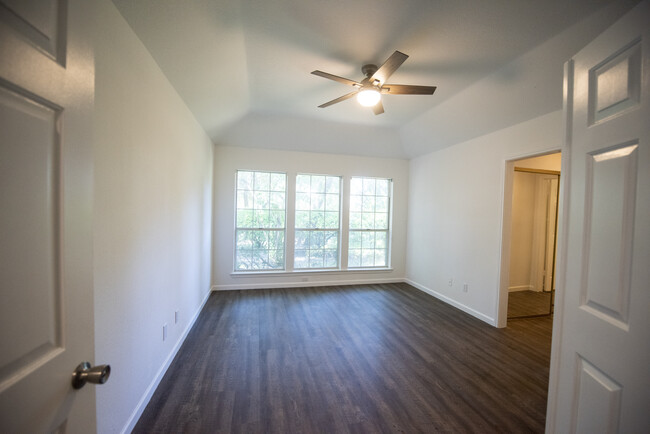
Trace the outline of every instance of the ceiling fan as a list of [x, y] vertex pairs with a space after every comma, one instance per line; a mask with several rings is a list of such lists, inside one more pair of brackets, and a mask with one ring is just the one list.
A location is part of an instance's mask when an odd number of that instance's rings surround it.
[[396, 50], [379, 68], [373, 64], [366, 64], [361, 69], [366, 78], [359, 82], [341, 77], [318, 70], [313, 71], [312, 74], [355, 87], [355, 90], [347, 94], [318, 106], [320, 108], [324, 108], [348, 99], [356, 95], [359, 102], [362, 106], [372, 107], [374, 114], [377, 115], [384, 113], [384, 109], [381, 100], [381, 94], [386, 94], [395, 95], [399, 94], [418, 95], [432, 95], [437, 88], [434, 86], [427, 86], [392, 84], [387, 84], [386, 81], [401, 65], [409, 56]]

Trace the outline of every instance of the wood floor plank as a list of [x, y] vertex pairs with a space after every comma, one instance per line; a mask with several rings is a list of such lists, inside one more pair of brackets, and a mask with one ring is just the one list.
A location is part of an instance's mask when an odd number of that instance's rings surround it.
[[513, 432], [544, 432], [552, 322], [551, 317], [509, 321], [506, 329], [496, 329], [406, 284], [391, 284], [217, 292], [212, 294], [135, 428], [136, 433], [218, 432], [312, 433]]

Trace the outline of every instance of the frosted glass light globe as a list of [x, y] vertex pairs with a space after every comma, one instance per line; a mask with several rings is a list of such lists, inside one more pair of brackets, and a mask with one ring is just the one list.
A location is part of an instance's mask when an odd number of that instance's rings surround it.
[[375, 105], [380, 101], [381, 97], [379, 91], [373, 88], [368, 89], [362, 89], [357, 95], [357, 99], [360, 104], [365, 107], [371, 107]]

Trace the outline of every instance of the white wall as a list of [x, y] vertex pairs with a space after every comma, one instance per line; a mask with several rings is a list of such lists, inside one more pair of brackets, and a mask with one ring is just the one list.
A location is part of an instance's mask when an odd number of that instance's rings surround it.
[[636, 4], [639, 0], [617, 0], [590, 16], [521, 56], [499, 70], [439, 104], [412, 121], [401, 130], [405, 155], [411, 158], [470, 140], [546, 114], [562, 108], [563, 63]]
[[296, 116], [251, 112], [231, 125], [221, 135], [216, 144], [232, 147], [260, 148], [290, 151], [340, 154], [389, 158], [405, 158], [398, 131], [394, 128], [375, 125], [356, 125], [348, 123], [294, 117]]
[[[211, 195], [212, 175], [212, 144], [151, 57], [109, 0], [100, 0], [96, 30], [95, 175], [94, 244], [94, 270], [96, 363], [109, 363], [112, 368], [111, 378], [106, 384], [96, 388], [98, 433], [119, 432], [135, 422], [161, 372], [208, 294], [210, 286]], [[162, 328], [165, 323], [169, 326], [167, 341], [162, 341]], [[174, 310], [180, 313], [179, 323], [174, 323]]]
[[[538, 199], [538, 184], [542, 175], [528, 172], [521, 172], [515, 171], [512, 175], [512, 193], [510, 251], [509, 278], [508, 291], [529, 290], [541, 291], [540, 281], [538, 277], [539, 267], [538, 256], [533, 254], [535, 243], [535, 225], [545, 219], [545, 208], [539, 206]], [[554, 153], [515, 161], [512, 165], [519, 168], [550, 170], [560, 172], [561, 166], [561, 153]], [[540, 236], [539, 228], [536, 235]], [[504, 207], [504, 212], [508, 211]]]
[[561, 152], [556, 153], [518, 160], [514, 162], [514, 166], [522, 168], [534, 169], [541, 170], [548, 170], [560, 172], [561, 168]]
[[[410, 164], [408, 236], [406, 277], [410, 283], [495, 326], [500, 278], [502, 219], [506, 160], [516, 159], [528, 155], [546, 153], [560, 148], [562, 143], [562, 111], [557, 111], [412, 160]], [[469, 284], [467, 292], [462, 291], [465, 283]], [[449, 287], [449, 279], [453, 279], [453, 284]]]
[[[408, 161], [399, 159], [372, 158], [329, 154], [251, 149], [236, 147], [217, 146], [215, 150], [215, 156], [213, 266], [213, 287], [218, 290], [269, 287], [303, 286], [371, 282], [399, 281], [405, 277], [406, 224], [408, 212]], [[363, 176], [386, 177], [393, 179], [392, 253], [392, 271], [357, 271], [314, 273], [301, 273], [277, 275], [231, 276], [233, 269], [235, 185], [235, 173], [237, 169], [268, 170], [287, 172], [290, 180], [298, 172], [347, 176], [358, 175]], [[306, 138], [298, 137], [301, 141]]]
[[[411, 156], [407, 258], [407, 281], [493, 325], [505, 326], [503, 287], [507, 295], [508, 264], [501, 264], [504, 197], [512, 194], [511, 189], [504, 191], [506, 161], [561, 149], [563, 141], [562, 104], [563, 63], [634, 5], [636, 1], [622, 1], [613, 3], [554, 37], [416, 119], [402, 128], [401, 135], [406, 155]], [[467, 292], [462, 290], [466, 282], [468, 286]]]
[[511, 237], [510, 256], [509, 291], [532, 290], [531, 271], [533, 248], [533, 233], [535, 217], [536, 181], [536, 175], [528, 172], [514, 172], [513, 177], [512, 211], [511, 218]]

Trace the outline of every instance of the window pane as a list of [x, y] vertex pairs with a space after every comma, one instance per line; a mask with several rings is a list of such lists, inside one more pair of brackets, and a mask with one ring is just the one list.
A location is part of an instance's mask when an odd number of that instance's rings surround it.
[[361, 229], [361, 213], [357, 212], [351, 212], [350, 215], [350, 229]]
[[303, 193], [297, 192], [296, 195], [296, 202], [295, 206], [296, 210], [309, 210], [310, 208], [310, 197], [309, 193]]
[[272, 211], [270, 212], [270, 216], [269, 227], [277, 229], [284, 228], [285, 224], [285, 211], [283, 210], [281, 211]]
[[297, 211], [296, 214], [295, 228], [308, 228], [311, 226], [309, 225], [310, 219], [310, 212], [308, 211]]
[[277, 173], [272, 173], [271, 176], [271, 191], [280, 192], [285, 192], [286, 190], [286, 176], [285, 174]]
[[325, 219], [323, 227], [327, 229], [331, 229], [335, 228], [338, 229], [339, 225], [339, 213], [337, 212], [325, 212]]
[[361, 238], [362, 232], [352, 231], [349, 234], [349, 245], [350, 249], [360, 249], [361, 247]]
[[237, 227], [248, 228], [253, 227], [254, 214], [252, 210], [237, 210], [237, 219], [236, 223]]
[[338, 268], [338, 244], [340, 220], [340, 177], [324, 175], [311, 175], [301, 174], [297, 176], [296, 194], [295, 247], [294, 268]]
[[247, 251], [238, 251], [236, 255], [235, 264], [235, 270], [245, 270], [250, 268], [252, 261], [252, 250]]
[[296, 180], [296, 191], [299, 192], [304, 192], [309, 193], [310, 191], [311, 178], [310, 175], [297, 175]]
[[363, 181], [363, 195], [375, 195], [375, 187], [376, 183], [374, 178], [364, 178]]
[[325, 176], [319, 176], [313, 175], [311, 178], [311, 192], [314, 193], [324, 193], [325, 191]]
[[328, 176], [327, 179], [326, 192], [329, 193], [333, 193], [337, 195], [338, 196], [340, 188], [340, 178], [338, 177], [334, 177]]
[[295, 251], [294, 262], [294, 268], [308, 268], [309, 264], [308, 257], [308, 250], [300, 250], [296, 249]]
[[266, 228], [270, 227], [269, 224], [270, 218], [269, 211], [265, 210], [255, 210], [254, 213], [254, 226], [260, 228]]
[[266, 172], [254, 172], [254, 189], [257, 191], [263, 190], [264, 191], [270, 191], [270, 173]]
[[310, 227], [313, 228], [323, 228], [324, 226], [324, 212], [314, 211], [312, 211], [311, 214], [310, 223]]
[[350, 204], [348, 268], [360, 267], [388, 267], [388, 238], [391, 185], [391, 179], [381, 179], [356, 177], [351, 179], [351, 190], [355, 188], [355, 193], [351, 193]]
[[374, 229], [374, 213], [362, 213], [362, 220], [361, 225], [362, 229]]
[[324, 210], [325, 208], [325, 194], [319, 193], [313, 193], [312, 191], [311, 196], [311, 204], [310, 209], [313, 210]]
[[296, 251], [299, 250], [304, 250], [309, 248], [309, 236], [310, 232], [308, 231], [300, 231], [296, 230], [295, 235], [295, 247]]
[[362, 200], [362, 211], [365, 212], [374, 212], [375, 210], [375, 197], [373, 196], [364, 196]]
[[269, 264], [268, 262], [269, 268], [275, 269], [282, 268], [283, 268], [284, 262], [284, 250], [279, 250], [275, 249], [277, 250], [270, 250], [269, 253]]
[[338, 231], [326, 231], [328, 232], [323, 232], [323, 245], [325, 249], [334, 250], [338, 250]]
[[363, 187], [363, 179], [361, 178], [352, 178], [350, 182], [350, 194], [353, 195], [361, 195], [363, 190], [362, 185]]
[[385, 179], [377, 179], [376, 182], [376, 195], [378, 196], [382, 196], [387, 197], [388, 195], [389, 180]]
[[387, 229], [388, 227], [388, 218], [386, 213], [378, 213], [376, 214], [375, 215], [375, 229]]
[[360, 212], [362, 209], [362, 196], [351, 196], [350, 199], [350, 211], [353, 212]]
[[348, 266], [351, 267], [360, 267], [361, 265], [361, 250], [359, 249], [351, 249], [349, 250], [348, 259]]
[[372, 250], [364, 250], [366, 249], [362, 250], [361, 266], [364, 267], [373, 267], [374, 265], [374, 249]]
[[375, 211], [378, 212], [387, 212], [388, 210], [388, 198], [386, 197], [377, 197], [375, 203]]
[[238, 191], [237, 196], [237, 209], [253, 209], [253, 193], [249, 191]]
[[[252, 171], [237, 171], [236, 214], [235, 270], [247, 270], [280, 269], [284, 268], [284, 262], [286, 206], [286, 175], [281, 173], [260, 172]], [[280, 230], [264, 230], [268, 228]]]
[[239, 171], [237, 174], [237, 189], [242, 190], [253, 190], [253, 181], [254, 173], [252, 172]]
[[254, 201], [254, 208], [257, 210], [266, 210], [270, 208], [270, 196], [268, 192], [255, 192]]
[[321, 250], [310, 250], [309, 257], [309, 267], [312, 268], [323, 268], [324, 264], [324, 252]]
[[319, 231], [312, 231], [310, 237], [310, 244], [309, 246], [310, 250], [321, 249], [325, 248], [324, 247], [323, 236], [323, 232]]
[[328, 211], [338, 211], [339, 209], [339, 202], [340, 202], [338, 194], [327, 194], [326, 197], [326, 204], [325, 209]]
[[386, 252], [385, 250], [380, 250], [376, 249], [374, 254], [374, 258], [375, 262], [374, 261], [374, 266], [378, 267], [381, 266], [385, 266], [386, 264], [385, 256]]
[[364, 250], [369, 249], [374, 249], [375, 245], [375, 232], [363, 232], [362, 235], [362, 247]]
[[375, 248], [385, 249], [387, 246], [386, 239], [387, 233], [385, 232], [376, 232], [375, 241]]
[[324, 260], [324, 267], [328, 268], [332, 268], [337, 267], [338, 263], [337, 252], [337, 250], [327, 250], [325, 251]]
[[285, 200], [285, 193], [283, 192], [273, 192], [270, 196], [270, 208], [273, 210], [284, 210], [286, 201]]

